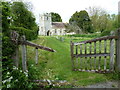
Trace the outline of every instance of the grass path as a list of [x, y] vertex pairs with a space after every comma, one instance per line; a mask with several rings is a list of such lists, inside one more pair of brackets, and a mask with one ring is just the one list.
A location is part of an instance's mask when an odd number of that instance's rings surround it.
[[[42, 42], [41, 44], [45, 46], [49, 47], [57, 51], [53, 53], [54, 52], [49, 52], [41, 50], [39, 50], [39, 64], [36, 66], [38, 70], [40, 70], [41, 75], [37, 77], [39, 77], [41, 79], [59, 80], [66, 80], [70, 83], [75, 86], [79, 86], [79, 87], [88, 85], [97, 83], [102, 82], [104, 82], [110, 80], [110, 77], [107, 77], [112, 75], [109, 75], [101, 74], [85, 72], [73, 71], [72, 70], [70, 55], [70, 38], [68, 38], [66, 37], [64, 42], [62, 42], [54, 37], [39, 37], [38, 39], [33, 41], [34, 42], [38, 44], [40, 44], [41, 41], [44, 40], [43, 44]], [[31, 50], [29, 47], [29, 51], [31, 52]], [[83, 39], [81, 40], [85, 40], [87, 39]]]

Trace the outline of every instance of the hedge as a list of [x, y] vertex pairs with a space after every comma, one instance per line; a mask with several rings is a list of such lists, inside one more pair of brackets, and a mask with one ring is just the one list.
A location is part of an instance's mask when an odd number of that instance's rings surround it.
[[32, 30], [26, 29], [22, 27], [11, 27], [10, 29], [18, 32], [20, 36], [25, 35], [27, 40], [32, 40], [36, 39], [38, 34], [38, 30]]

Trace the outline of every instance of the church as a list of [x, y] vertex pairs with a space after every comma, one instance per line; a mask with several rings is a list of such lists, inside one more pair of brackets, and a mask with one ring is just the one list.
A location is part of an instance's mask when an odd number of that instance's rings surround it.
[[65, 27], [66, 23], [60, 22], [52, 22], [51, 15], [50, 13], [43, 13], [45, 14], [40, 14], [39, 17], [39, 35], [47, 36], [58, 35], [66, 35], [66, 31], [65, 33], [66, 28]]

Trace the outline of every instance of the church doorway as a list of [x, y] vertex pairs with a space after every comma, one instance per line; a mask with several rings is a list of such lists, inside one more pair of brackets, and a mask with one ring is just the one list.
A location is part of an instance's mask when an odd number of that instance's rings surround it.
[[47, 31], [47, 36], [50, 36], [50, 30]]

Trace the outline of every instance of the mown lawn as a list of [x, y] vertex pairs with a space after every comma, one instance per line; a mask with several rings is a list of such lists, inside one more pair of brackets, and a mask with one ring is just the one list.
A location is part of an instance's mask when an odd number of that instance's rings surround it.
[[35, 49], [28, 46], [28, 59], [29, 63], [27, 64], [34, 64], [34, 67], [41, 73], [37, 76], [38, 80], [48, 79], [51, 80], [64, 80], [68, 81], [71, 85], [80, 87], [101, 82], [104, 82], [113, 79], [114, 75], [115, 74], [101, 74], [89, 72], [86, 72], [72, 71], [72, 65], [70, 55], [70, 40], [76, 41], [80, 41], [89, 40], [93, 38], [76, 37], [72, 38], [68, 37], [64, 37], [64, 42], [61, 41], [55, 37], [45, 36], [47, 37], [39, 36], [37, 40], [31, 41], [33, 42], [37, 44], [38, 44], [49, 47], [57, 51], [55, 52], [50, 52], [42, 50], [39, 50], [39, 61], [37, 65], [35, 65]]

